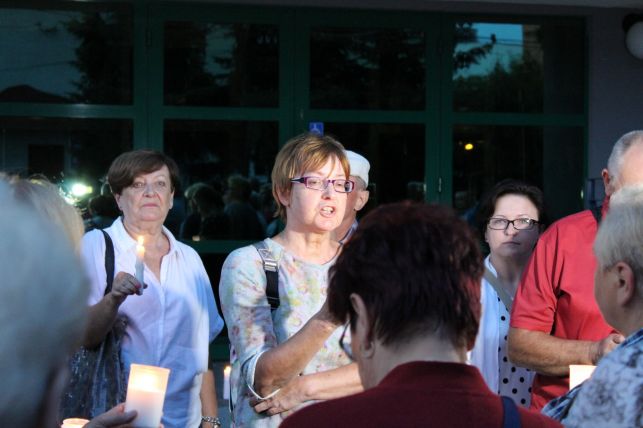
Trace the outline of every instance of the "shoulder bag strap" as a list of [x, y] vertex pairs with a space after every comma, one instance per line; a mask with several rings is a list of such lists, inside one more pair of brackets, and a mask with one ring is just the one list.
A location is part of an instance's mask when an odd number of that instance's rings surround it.
[[516, 405], [512, 399], [505, 396], [501, 396], [502, 400], [503, 410], [503, 428], [520, 428], [521, 426], [520, 418], [518, 410]]
[[278, 264], [269, 248], [264, 241], [260, 241], [253, 244], [253, 245], [258, 252], [262, 260], [264, 272], [265, 272], [267, 284], [266, 287], [266, 295], [272, 311], [276, 310], [280, 306], [280, 301], [278, 283]]
[[108, 233], [101, 229], [104, 236], [106, 246], [105, 255], [105, 260], [106, 282], [107, 282], [105, 290], [104, 295], [107, 295], [111, 290], [114, 277], [114, 268], [115, 262], [114, 247], [111, 238]]
[[493, 274], [486, 266], [483, 277], [486, 281], [490, 283], [490, 284], [494, 289], [497, 293], [499, 297], [506, 307], [509, 312], [511, 312], [512, 303], [512, 299], [504, 289], [500, 285], [497, 278]]

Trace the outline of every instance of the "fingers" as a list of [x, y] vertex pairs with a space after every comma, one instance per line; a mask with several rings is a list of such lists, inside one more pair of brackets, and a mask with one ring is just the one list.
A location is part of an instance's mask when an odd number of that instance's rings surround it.
[[125, 272], [119, 272], [115, 277], [112, 287], [112, 292], [118, 297], [126, 297], [133, 294], [142, 295], [143, 289], [147, 288], [147, 284], [142, 284], [132, 275]]

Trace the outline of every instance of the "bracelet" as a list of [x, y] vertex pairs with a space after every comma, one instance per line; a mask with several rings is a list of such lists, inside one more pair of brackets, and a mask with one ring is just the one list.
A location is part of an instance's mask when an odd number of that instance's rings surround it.
[[219, 418], [218, 417], [206, 416], [202, 416], [201, 420], [204, 422], [212, 424], [213, 427], [221, 427], [221, 423]]

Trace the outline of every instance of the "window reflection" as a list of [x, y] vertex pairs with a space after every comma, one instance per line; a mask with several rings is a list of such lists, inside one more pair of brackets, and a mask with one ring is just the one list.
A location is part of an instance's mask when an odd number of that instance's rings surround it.
[[1, 9], [2, 17], [0, 24], [0, 102], [75, 103], [108, 104], [130, 104], [132, 100], [132, 19], [128, 6], [110, 6], [110, 10], [96, 10], [89, 12], [66, 10], [47, 10]]
[[[455, 127], [453, 137], [453, 191], [452, 195], [454, 208], [468, 219], [472, 219], [482, 193], [504, 178], [520, 179], [538, 186], [544, 191], [547, 210], [551, 218], [555, 219], [579, 210], [581, 206], [580, 192], [583, 181], [582, 161], [583, 157], [583, 136], [581, 128], [489, 126], [478, 126], [460, 125]], [[565, 171], [565, 180], [560, 181], [561, 171]]]
[[325, 132], [334, 136], [348, 149], [358, 152], [368, 159], [371, 166], [369, 174], [369, 188], [371, 192], [367, 208], [360, 211], [360, 215], [364, 215], [369, 209], [380, 204], [409, 199], [424, 200], [425, 196], [424, 182], [425, 178], [424, 158], [425, 154], [424, 131], [424, 125], [406, 124], [371, 124], [327, 123], [325, 127]]
[[185, 191], [174, 196], [180, 200], [176, 201], [170, 222], [180, 238], [188, 240], [227, 239], [259, 240], [278, 230], [278, 225], [272, 224], [275, 208], [273, 203], [270, 182], [270, 175], [278, 148], [278, 128], [276, 122], [212, 121], [168, 120], [165, 124], [165, 152], [177, 161], [181, 173]]
[[565, 24], [512, 24], [457, 22], [455, 28], [456, 43], [453, 56], [453, 98], [455, 111], [474, 111], [572, 113], [582, 113], [584, 80], [578, 77], [583, 76], [584, 29], [582, 25], [573, 22]]
[[315, 28], [311, 30], [310, 47], [310, 99], [312, 108], [422, 110], [425, 106], [425, 35], [421, 30], [401, 29], [359, 29], [337, 28]]
[[279, 34], [277, 26], [269, 25], [200, 23], [192, 22], [166, 22], [164, 32], [165, 66], [164, 81], [165, 105], [276, 107], [278, 104], [278, 64]]

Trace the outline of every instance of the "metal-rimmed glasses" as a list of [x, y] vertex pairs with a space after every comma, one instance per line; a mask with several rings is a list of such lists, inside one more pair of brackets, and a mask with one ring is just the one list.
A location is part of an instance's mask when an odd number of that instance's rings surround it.
[[349, 358], [354, 361], [352, 350], [350, 343], [348, 344], [345, 343], [344, 340], [347, 331], [350, 326], [350, 321], [348, 321], [345, 325], [339, 340], [339, 344], [340, 348], [344, 351]]
[[317, 177], [306, 176], [298, 178], [294, 178], [289, 181], [304, 184], [306, 188], [322, 191], [326, 190], [330, 183], [335, 191], [341, 193], [350, 193], [354, 188], [355, 183], [353, 181], [344, 179], [328, 179]]
[[488, 222], [488, 228], [495, 230], [506, 230], [510, 223], [516, 230], [531, 230], [540, 221], [526, 217], [518, 218], [513, 220], [509, 220], [505, 218], [491, 217]]

